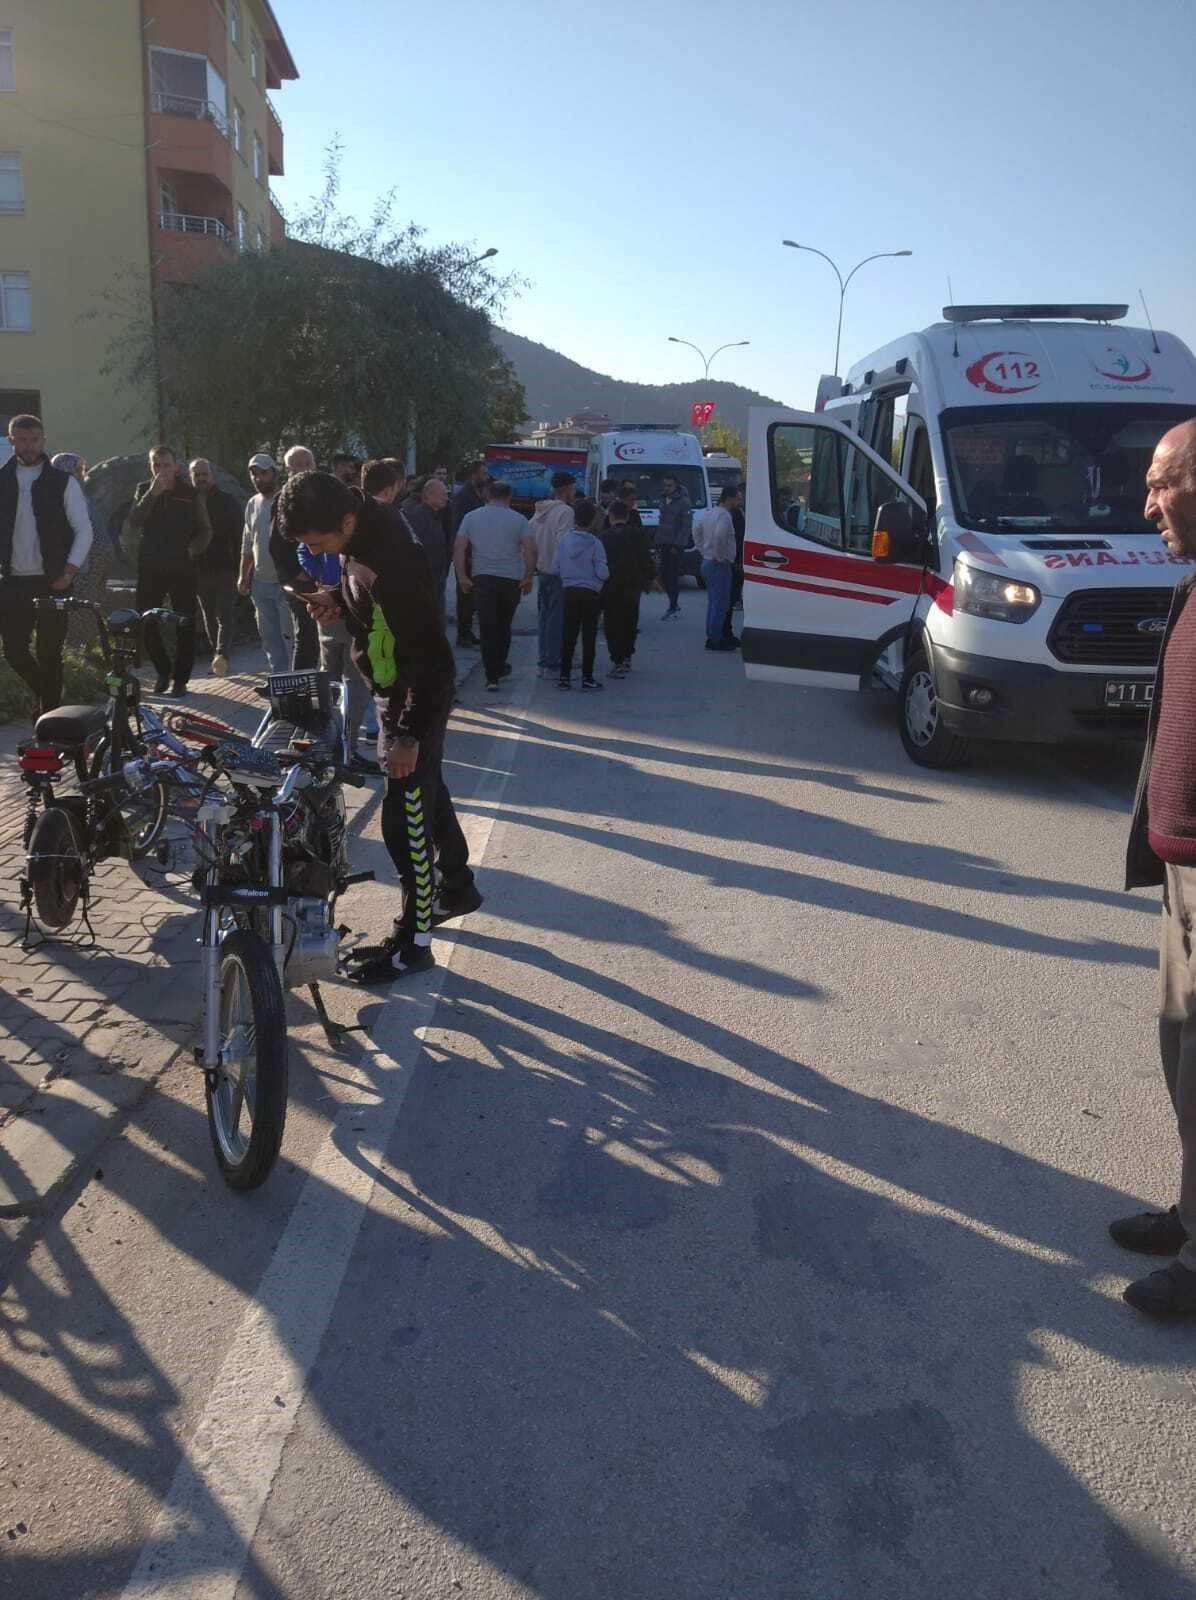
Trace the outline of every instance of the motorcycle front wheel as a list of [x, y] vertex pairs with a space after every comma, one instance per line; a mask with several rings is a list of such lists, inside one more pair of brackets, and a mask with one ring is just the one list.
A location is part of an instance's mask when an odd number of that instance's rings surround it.
[[210, 1136], [220, 1172], [231, 1188], [252, 1190], [266, 1180], [279, 1152], [285, 1126], [288, 1089], [288, 1057], [284, 994], [268, 945], [249, 929], [235, 929], [226, 936], [221, 946], [218, 1000], [220, 1010], [218, 1065], [207, 1082], [206, 1099]]

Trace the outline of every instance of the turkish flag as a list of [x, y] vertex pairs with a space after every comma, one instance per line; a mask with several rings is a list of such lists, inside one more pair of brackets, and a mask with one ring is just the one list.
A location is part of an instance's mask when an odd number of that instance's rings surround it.
[[710, 420], [715, 410], [715, 403], [707, 401], [696, 401], [691, 404], [691, 425], [698, 427], [704, 427]]

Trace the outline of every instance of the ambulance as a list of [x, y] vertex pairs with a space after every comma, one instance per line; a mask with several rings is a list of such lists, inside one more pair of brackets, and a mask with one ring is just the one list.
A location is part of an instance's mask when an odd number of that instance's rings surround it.
[[900, 737], [911, 760], [940, 769], [962, 763], [973, 740], [1084, 741], [1143, 735], [1172, 589], [1193, 562], [1170, 554], [1143, 513], [1145, 472], [1161, 433], [1196, 413], [1196, 360], [1179, 338], [1119, 324], [1129, 308], [1111, 305], [957, 305], [943, 309], [944, 321], [895, 341], [853, 366], [844, 382], [823, 379], [814, 413], [755, 407], [750, 411], [742, 651], [748, 677], [824, 688], [896, 691]]
[[659, 523], [664, 478], [671, 475], [688, 494], [695, 514], [710, 505], [708, 482], [701, 445], [695, 435], [665, 424], [627, 423], [595, 435], [590, 442], [586, 479], [588, 495], [596, 500], [601, 482], [608, 478], [631, 483], [643, 526], [654, 527]]

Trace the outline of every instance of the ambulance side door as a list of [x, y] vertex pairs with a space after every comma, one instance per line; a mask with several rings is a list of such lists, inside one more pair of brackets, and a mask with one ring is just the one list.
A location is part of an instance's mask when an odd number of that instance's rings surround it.
[[915, 522], [924, 519], [924, 502], [890, 464], [848, 429], [824, 415], [753, 406], [750, 411], [748, 484], [745, 512], [743, 657], [749, 678], [845, 689], [859, 687], [885, 643], [905, 629], [922, 587], [922, 563], [882, 564], [872, 558], [872, 533], [877, 511], [884, 503], [904, 500]]

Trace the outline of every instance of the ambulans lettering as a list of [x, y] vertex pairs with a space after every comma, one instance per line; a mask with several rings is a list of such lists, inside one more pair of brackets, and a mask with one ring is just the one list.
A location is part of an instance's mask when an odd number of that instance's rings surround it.
[[1093, 557], [1089, 552], [1071, 553], [1056, 553], [1045, 556], [1042, 561], [1048, 569], [1057, 570], [1070, 567], [1162, 565], [1167, 564], [1189, 566], [1193, 564], [1191, 558], [1171, 554], [1165, 551], [1129, 551], [1118, 555], [1102, 552]]

